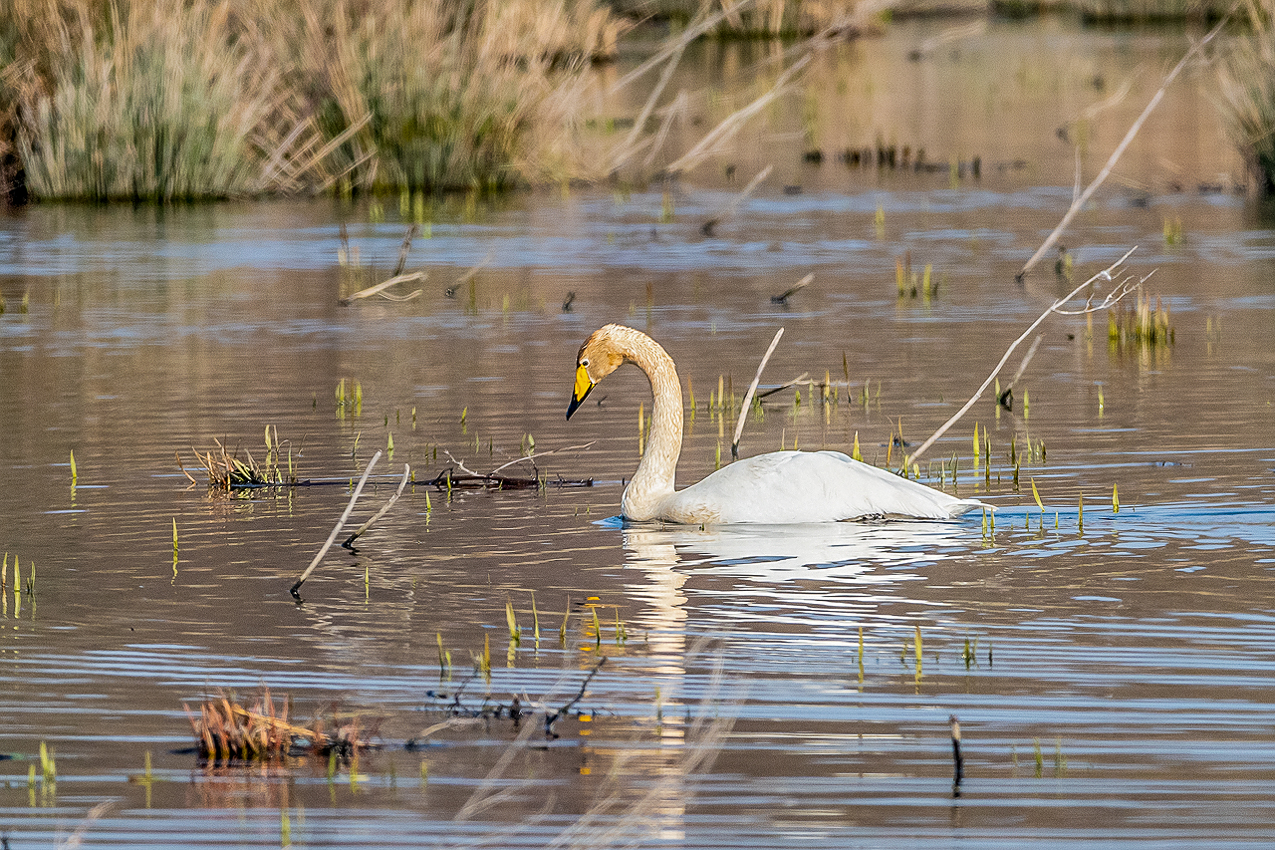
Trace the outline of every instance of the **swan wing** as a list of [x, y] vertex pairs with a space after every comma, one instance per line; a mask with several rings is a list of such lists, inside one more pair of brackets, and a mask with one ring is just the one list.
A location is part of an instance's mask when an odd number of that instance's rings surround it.
[[875, 516], [898, 516], [931, 519], [952, 519], [972, 509], [986, 506], [976, 500], [963, 500], [833, 451], [781, 451], [740, 460], [718, 470], [697, 483], [668, 497], [660, 514], [668, 520], [691, 523], [779, 523], [824, 522]]

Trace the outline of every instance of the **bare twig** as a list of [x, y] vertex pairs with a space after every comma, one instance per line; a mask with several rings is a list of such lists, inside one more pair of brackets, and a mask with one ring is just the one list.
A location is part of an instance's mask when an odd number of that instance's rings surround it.
[[[84, 835], [93, 822], [102, 817], [115, 807], [116, 801], [108, 800], [99, 803], [91, 808], [77, 826], [74, 832], [63, 841], [58, 844], [58, 850], [73, 850], [82, 846]], [[3, 843], [8, 846], [7, 840]]]
[[[967, 402], [911, 455], [905, 457], [905, 465], [910, 466], [940, 437], [968, 411], [993, 381], [1015, 350], [1049, 315], [1056, 313], [1072, 315], [1104, 309], [1117, 302], [1141, 285], [1150, 275], [1138, 279], [1129, 274], [1117, 281], [1113, 274], [1137, 248], [1133, 248], [1107, 268], [1097, 273], [1066, 295], [1053, 302], [1017, 339], [1012, 342], [1001, 359], [983, 383]], [[1087, 287], [1099, 281], [1113, 281], [1117, 284], [1098, 306], [1091, 304], [1092, 299], [1087, 300], [1085, 309], [1075, 311], [1064, 311], [1060, 309]]]
[[369, 461], [361, 477], [352, 494], [350, 501], [324, 544], [307, 568], [290, 588], [291, 595], [300, 602], [299, 590], [317, 566], [340, 532], [344, 524], [348, 519], [372, 470], [379, 459], [382, 453], [378, 450]]
[[788, 299], [793, 295], [811, 283], [815, 277], [814, 273], [809, 273], [791, 287], [781, 294], [770, 298], [772, 303], [781, 304], [786, 304]]
[[492, 470], [487, 474], [494, 476], [502, 470], [512, 465], [522, 462], [565, 452], [579, 450], [586, 450], [596, 443], [596, 439], [585, 444], [575, 445], [538, 453], [533, 455], [527, 455], [508, 462]]
[[475, 277], [479, 271], [491, 263], [494, 259], [494, 251], [490, 251], [480, 262], [470, 268], [460, 276], [452, 286], [447, 288], [444, 293], [447, 298], [454, 297], [460, 286]]
[[345, 298], [341, 299], [339, 303], [343, 306], [347, 306], [353, 301], [379, 294], [383, 297], [389, 297], [393, 300], [409, 300], [420, 295], [422, 290], [417, 290], [404, 297], [394, 297], [383, 294], [384, 290], [401, 283], [423, 280], [428, 277], [427, 273], [419, 271], [404, 275], [397, 275], [383, 282], [359, 291]]
[[402, 274], [410, 251], [412, 241], [419, 231], [419, 225], [414, 223], [408, 229], [401, 246], [395, 269], [391, 277], [397, 277]]
[[1163, 97], [1168, 87], [1194, 56], [1206, 46], [1229, 21], [1228, 14], [1202, 39], [1193, 46], [1169, 73], [1160, 87], [1112, 153], [1098, 175], [1072, 203], [1057, 226], [1049, 235], [1018, 273], [1017, 277], [1021, 280], [1054, 245], [1075, 216], [1088, 200], [1107, 178], [1120, 158], [1149, 116]]
[[771, 89], [744, 107], [731, 114], [706, 135], [689, 151], [667, 167], [663, 172], [667, 175], [674, 175], [692, 168], [713, 152], [717, 145], [729, 138], [739, 131], [747, 121], [766, 107], [769, 103], [782, 94], [795, 76], [809, 64], [813, 57], [813, 53], [808, 53], [799, 59], [779, 76]]
[[608, 91], [608, 95], [613, 95], [657, 66], [714, 27], [717, 23], [751, 3], [753, 0], [742, 0], [730, 9], [716, 14], [703, 20], [699, 24], [688, 27], [675, 42], [668, 44], [656, 54], [614, 83]]
[[576, 695], [560, 708], [551, 713], [546, 713], [544, 724], [544, 730], [547, 737], [557, 738], [557, 736], [553, 731], [552, 727], [555, 722], [569, 712], [571, 708], [584, 698], [588, 685], [606, 662], [608, 658], [602, 656], [592, 670], [585, 677]]
[[762, 359], [755, 375], [745, 395], [733, 437], [731, 451], [733, 460], [738, 458], [738, 445], [751, 403], [762, 373], [766, 364], [773, 353], [784, 332], [782, 326], [776, 333]]
[[766, 398], [783, 390], [802, 383], [809, 379], [809, 372], [803, 372], [802, 374], [786, 382], [775, 387], [770, 388], [758, 393], [756, 397], [760, 399]]
[[351, 548], [354, 541], [363, 534], [376, 522], [385, 515], [401, 496], [409, 480], [411, 470], [409, 465], [405, 464], [403, 476], [396, 491], [381, 509], [362, 525], [341, 544], [343, 548]]
[[1043, 339], [1043, 334], [1038, 334], [1033, 341], [1015, 373], [998, 398], [998, 402], [1007, 409], [1012, 409], [1012, 394], [1017, 382], [1024, 372], [1034, 355]]
[[723, 220], [733, 215], [735, 211], [756, 189], [770, 174], [773, 170], [773, 165], [768, 165], [756, 175], [738, 195], [719, 213], [705, 222], [701, 228], [701, 233], [706, 236], [712, 236], [714, 228]]

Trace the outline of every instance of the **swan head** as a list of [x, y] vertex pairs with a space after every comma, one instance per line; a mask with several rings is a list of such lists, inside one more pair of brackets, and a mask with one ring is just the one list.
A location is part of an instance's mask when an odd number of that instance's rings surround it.
[[578, 353], [574, 388], [566, 416], [568, 420], [583, 402], [596, 384], [625, 362], [625, 356], [621, 349], [621, 339], [636, 332], [619, 325], [609, 324], [592, 333], [581, 347]]

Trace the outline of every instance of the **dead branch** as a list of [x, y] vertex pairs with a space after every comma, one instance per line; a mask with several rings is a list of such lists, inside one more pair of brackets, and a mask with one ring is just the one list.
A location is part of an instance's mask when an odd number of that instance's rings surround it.
[[756, 397], [762, 399], [807, 381], [809, 378], [809, 372], [803, 372], [802, 374], [786, 382], [775, 387], [770, 388], [758, 393]]
[[[1073, 315], [1105, 309], [1138, 288], [1151, 274], [1138, 278], [1128, 273], [1117, 280], [1113, 274], [1137, 248], [1133, 248], [1107, 268], [1097, 273], [1066, 295], [1053, 302], [1009, 347], [987, 378], [967, 402], [914, 452], [909, 456], [905, 455], [904, 466], [910, 466], [940, 437], [968, 411], [990, 385], [1009, 359], [1015, 349], [1051, 314], [1060, 313]], [[1111, 292], [1099, 305], [1092, 305], [1092, 297], [1087, 300], [1085, 309], [1065, 313], [1060, 309], [1077, 296], [1086, 288], [1100, 281], [1110, 281], [1116, 283]]]
[[815, 277], [814, 273], [809, 273], [787, 290], [781, 294], [770, 298], [772, 303], [781, 304], [786, 304], [788, 299], [793, 295], [811, 283]]
[[411, 470], [409, 465], [405, 464], [403, 476], [396, 491], [381, 509], [369, 519], [353, 533], [341, 544], [343, 548], [352, 549], [353, 542], [370, 528], [376, 522], [385, 515], [401, 496], [409, 480]]
[[584, 698], [587, 687], [592, 680], [598, 673], [606, 662], [607, 658], [603, 656], [585, 677], [576, 695], [560, 708], [551, 713], [546, 712], [544, 724], [544, 730], [547, 737], [554, 738], [558, 737], [552, 728], [554, 723], [569, 712], [571, 708]]
[[671, 176], [693, 168], [714, 151], [718, 145], [728, 139], [740, 130], [747, 121], [761, 111], [771, 102], [782, 94], [794, 77], [808, 65], [813, 58], [813, 53], [808, 53], [799, 59], [779, 76], [770, 90], [757, 98], [749, 104], [733, 113], [721, 122], [693, 147], [664, 170], [664, 174]]
[[680, 53], [689, 44], [714, 27], [722, 20], [746, 6], [753, 0], [742, 0], [730, 9], [717, 13], [695, 25], [688, 27], [680, 36], [677, 41], [667, 45], [653, 56], [613, 84], [607, 94], [612, 95], [642, 76], [676, 53]]
[[565, 447], [543, 452], [533, 455], [527, 455], [505, 463], [491, 471], [488, 475], [493, 475], [508, 467], [521, 462], [528, 461], [532, 461], [536, 458], [544, 457], [560, 453], [578, 450], [586, 450], [592, 447], [596, 443], [596, 439], [587, 443], [574, 446]]
[[408, 229], [401, 245], [399, 254], [395, 269], [391, 277], [397, 277], [402, 274], [410, 249], [412, 241], [419, 231], [419, 224], [413, 223]]
[[398, 284], [427, 279], [427, 273], [419, 271], [404, 275], [397, 275], [376, 285], [360, 290], [345, 298], [340, 299], [339, 303], [343, 306], [349, 306], [353, 301], [370, 297], [378, 294], [390, 300], [403, 301], [419, 297], [423, 292], [419, 289], [405, 296], [390, 296], [382, 291]]
[[1205, 47], [1230, 20], [1227, 14], [1207, 35], [1193, 46], [1169, 73], [1162, 84], [1114, 150], [1098, 175], [1072, 203], [1059, 223], [1018, 273], [1017, 277], [1020, 281], [1054, 245], [1075, 216], [1088, 200], [1107, 178], [1122, 155], [1147, 119], [1162, 99], [1168, 87], [1193, 57]]
[[997, 400], [999, 404], [1008, 410], [1012, 410], [1013, 389], [1034, 356], [1043, 338], [1043, 334], [1038, 334], [1033, 341], [1015, 373], [1007, 385], [1001, 392]]
[[733, 215], [735, 211], [756, 189], [770, 174], [773, 170], [773, 165], [768, 165], [756, 175], [738, 195], [719, 213], [705, 222], [701, 228], [701, 233], [706, 236], [712, 236], [714, 228], [723, 220]]
[[747, 416], [763, 370], [784, 333], [782, 326], [776, 333], [762, 359], [755, 375], [745, 395], [733, 437], [731, 450], [732, 454], [732, 460], [738, 459], [738, 445]]
[[381, 456], [382, 452], [378, 450], [369, 461], [344, 511], [324, 544], [307, 568], [290, 588], [291, 595], [298, 601], [303, 601], [299, 595], [299, 589], [315, 569], [340, 532], [344, 524], [348, 519], [373, 468]]

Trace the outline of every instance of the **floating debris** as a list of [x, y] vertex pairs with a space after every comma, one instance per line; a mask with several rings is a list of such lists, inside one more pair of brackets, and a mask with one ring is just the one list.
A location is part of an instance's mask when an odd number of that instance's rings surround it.
[[326, 719], [319, 717], [308, 727], [289, 722], [290, 699], [284, 698], [278, 707], [267, 688], [249, 709], [227, 695], [203, 701], [198, 718], [183, 704], [196, 739], [196, 749], [201, 758], [218, 761], [235, 760], [269, 761], [294, 754], [308, 753], [346, 757], [373, 746], [366, 738], [376, 735], [379, 719], [365, 729], [358, 716], [339, 718], [334, 709]]

